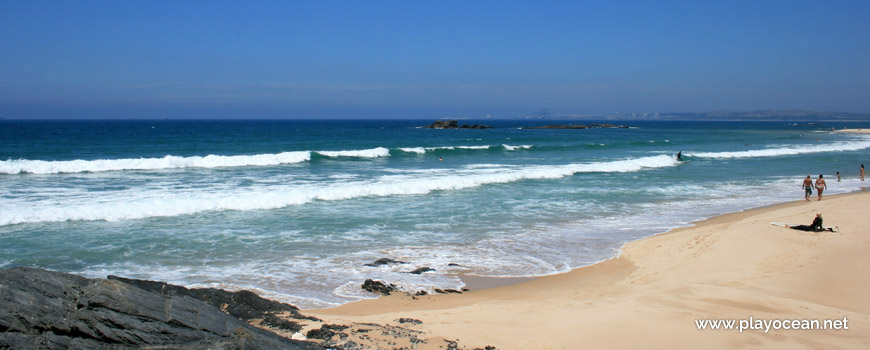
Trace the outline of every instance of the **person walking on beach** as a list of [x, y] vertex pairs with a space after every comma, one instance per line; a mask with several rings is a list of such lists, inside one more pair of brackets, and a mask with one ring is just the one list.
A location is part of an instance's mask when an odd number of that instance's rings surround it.
[[809, 201], [809, 197], [812, 195], [813, 183], [811, 178], [810, 175], [807, 175], [802, 184], [802, 188], [806, 189], [805, 190], [805, 197], [806, 201]]
[[825, 181], [822, 174], [821, 173], [815, 183], [815, 187], [818, 193], [818, 199], [819, 201], [823, 198], [822, 197], [823, 190], [827, 189]]

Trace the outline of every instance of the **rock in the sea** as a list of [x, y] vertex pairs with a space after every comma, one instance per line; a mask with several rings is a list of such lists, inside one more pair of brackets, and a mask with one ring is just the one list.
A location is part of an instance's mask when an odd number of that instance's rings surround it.
[[364, 266], [375, 267], [384, 265], [395, 264], [407, 264], [407, 262], [395, 260], [387, 258], [381, 258], [370, 264], [364, 264]]
[[494, 127], [484, 125], [474, 124], [471, 125], [467, 124], [459, 125], [457, 120], [450, 120], [446, 121], [438, 120], [424, 128], [441, 129], [491, 129]]
[[[0, 269], [0, 349], [63, 349], [96, 348], [128, 349], [149, 348], [180, 349], [322, 349], [318, 344], [291, 340], [247, 324], [215, 307], [184, 293], [160, 293], [144, 289], [117, 279], [91, 279], [63, 273], [31, 268]], [[235, 308], [231, 299], [225, 309]], [[164, 284], [164, 288], [174, 289], [174, 286]]]
[[436, 270], [429, 267], [422, 267], [409, 272], [411, 274], [416, 274], [418, 275], [423, 273], [425, 272], [434, 271]]
[[362, 285], [362, 289], [370, 292], [383, 294], [384, 295], [389, 295], [393, 292], [399, 289], [393, 284], [388, 284], [380, 281], [376, 281], [371, 279], [367, 279]]
[[458, 128], [458, 120], [452, 120], [446, 121], [438, 120], [427, 126], [425, 127], [427, 128], [440, 129], [453, 129]]

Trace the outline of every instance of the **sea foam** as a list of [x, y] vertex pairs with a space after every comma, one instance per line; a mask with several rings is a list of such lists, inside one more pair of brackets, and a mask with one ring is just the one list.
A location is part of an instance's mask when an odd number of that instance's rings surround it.
[[205, 168], [255, 166], [266, 166], [304, 162], [310, 160], [310, 151], [296, 151], [273, 154], [245, 155], [229, 156], [215, 155], [183, 157], [169, 155], [161, 158], [113, 159], [81, 160], [57, 161], [31, 160], [12, 160], [0, 161], [0, 174], [18, 174], [22, 173], [39, 174], [49, 174], [95, 172], [130, 170], [152, 170], [186, 168]]
[[385, 157], [390, 156], [389, 149], [382, 147], [377, 147], [377, 148], [361, 150], [328, 151], [316, 151], [317, 154], [328, 157], [345, 157], [368, 158], [374, 158]]
[[59, 201], [45, 202], [16, 201], [12, 199], [0, 199], [0, 207], [11, 208], [0, 212], [0, 226], [20, 223], [99, 220], [112, 221], [186, 215], [209, 211], [234, 210], [267, 210], [308, 203], [316, 200], [327, 201], [344, 200], [363, 197], [376, 197], [400, 195], [420, 195], [436, 191], [468, 189], [489, 184], [506, 183], [529, 179], [557, 179], [578, 173], [601, 172], [630, 172], [644, 169], [674, 166], [678, 164], [670, 155], [655, 156], [604, 162], [569, 164], [565, 165], [511, 166], [460, 169], [451, 174], [435, 173], [386, 175], [374, 180], [348, 181], [344, 179], [317, 184], [278, 185], [237, 188], [212, 188], [198, 189], [182, 192], [161, 189], [112, 192], [87, 198], [72, 198]]
[[849, 142], [840, 142], [829, 144], [811, 145], [775, 148], [728, 152], [683, 152], [684, 155], [695, 157], [719, 159], [724, 158], [740, 158], [769, 157], [813, 153], [846, 151], [855, 151], [870, 148], [870, 141], [853, 141]]

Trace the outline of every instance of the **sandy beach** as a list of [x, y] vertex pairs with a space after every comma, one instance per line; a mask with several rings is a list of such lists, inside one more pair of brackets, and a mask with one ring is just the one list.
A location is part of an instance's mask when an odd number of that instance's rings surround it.
[[[400, 326], [411, 331], [428, 344], [410, 344], [419, 348], [443, 348], [444, 340], [458, 340], [458, 348], [537, 349], [640, 349], [694, 348], [717, 349], [751, 348], [776, 349], [865, 349], [870, 347], [870, 256], [870, 221], [865, 216], [870, 205], [870, 192], [825, 197], [822, 201], [799, 201], [717, 217], [680, 229], [625, 244], [621, 256], [565, 273], [494, 288], [474, 290], [461, 294], [447, 294], [416, 297], [396, 295], [346, 304], [335, 308], [303, 311], [325, 321], [306, 325], [306, 331], [328, 323], [363, 327], [369, 323]], [[707, 320], [735, 320], [735, 329], [742, 323], [756, 326], [760, 320], [770, 325], [818, 320], [820, 324], [839, 325], [841, 329], [766, 329], [724, 330], [699, 329], [698, 323]], [[826, 226], [839, 226], [839, 232], [804, 232], [771, 225], [772, 221], [808, 225], [818, 211], [823, 213]], [[384, 348], [398, 347], [381, 332], [367, 332], [360, 342]], [[420, 320], [420, 324], [397, 322], [402, 318]]]
[[841, 133], [863, 134], [870, 134], [870, 129], [839, 129], [841, 130], [836, 130], [836, 132]]

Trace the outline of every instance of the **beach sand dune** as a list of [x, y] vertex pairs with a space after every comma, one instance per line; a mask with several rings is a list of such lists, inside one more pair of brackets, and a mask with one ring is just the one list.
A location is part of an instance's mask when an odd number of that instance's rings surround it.
[[[399, 295], [351, 303], [335, 308], [305, 311], [332, 324], [355, 324], [361, 323], [396, 324], [397, 319], [410, 317], [423, 323], [411, 326], [424, 339], [458, 339], [468, 348], [482, 348], [487, 345], [502, 349], [645, 349], [690, 348], [719, 349], [752, 348], [868, 349], [870, 345], [870, 222], [866, 216], [870, 203], [870, 192], [827, 197], [822, 201], [800, 201], [718, 217], [681, 229], [626, 244], [620, 257], [562, 274], [543, 277], [519, 284], [458, 294], [412, 297]], [[750, 320], [847, 320], [848, 329], [824, 330], [746, 329], [742, 333], [737, 330], [698, 330], [697, 320]], [[817, 211], [823, 213], [826, 225], [838, 225], [841, 232], [804, 232], [771, 225], [772, 221], [809, 225]]]

